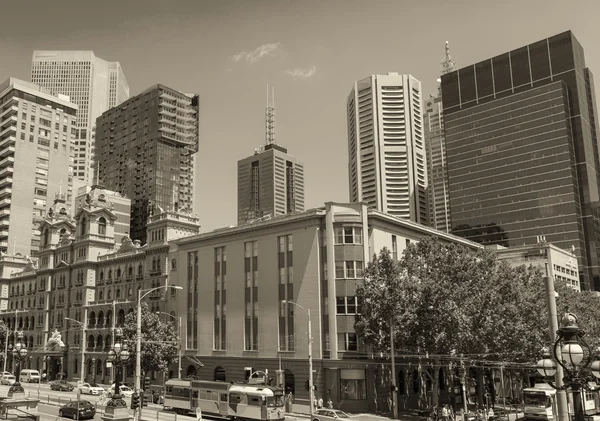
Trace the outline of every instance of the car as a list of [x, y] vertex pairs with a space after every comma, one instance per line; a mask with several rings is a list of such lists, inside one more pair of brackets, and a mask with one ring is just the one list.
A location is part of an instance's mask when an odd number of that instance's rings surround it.
[[12, 373], [8, 371], [4, 371], [0, 372], [0, 377], [4, 376], [5, 375], [12, 375]]
[[318, 409], [314, 412], [313, 421], [334, 421], [342, 419], [348, 419], [351, 417], [343, 411], [335, 409]]
[[60, 408], [58, 413], [60, 417], [69, 417], [75, 420], [79, 420], [87, 418], [93, 419], [96, 413], [96, 407], [89, 401], [82, 400], [80, 401], [76, 401], [70, 402]]
[[104, 392], [104, 388], [95, 383], [84, 383], [80, 385], [79, 386], [79, 391], [83, 394], [98, 395], [103, 393]]
[[53, 390], [62, 391], [66, 391], [70, 392], [74, 390], [75, 386], [65, 380], [55, 380], [50, 382], [50, 389]]
[[16, 378], [14, 375], [10, 374], [4, 374], [0, 379], [0, 384], [5, 385], [7, 385], [12, 386], [15, 382], [16, 384]]
[[[130, 397], [133, 395], [134, 391], [130, 388], [128, 386], [122, 385], [120, 387], [120, 394], [125, 397]], [[108, 397], [112, 397], [114, 393], [115, 387], [114, 383], [108, 390], [107, 392]]]

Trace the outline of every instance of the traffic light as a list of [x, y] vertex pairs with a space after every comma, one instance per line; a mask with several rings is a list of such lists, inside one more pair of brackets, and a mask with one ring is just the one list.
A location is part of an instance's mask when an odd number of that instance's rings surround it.
[[306, 380], [305, 385], [305, 390], [308, 391], [309, 391], [310, 387], [309, 380]]
[[390, 387], [391, 391], [391, 392], [395, 392], [397, 390], [396, 386], [392, 384]]
[[140, 406], [140, 398], [139, 394], [136, 393], [132, 395], [131, 409], [138, 409]]

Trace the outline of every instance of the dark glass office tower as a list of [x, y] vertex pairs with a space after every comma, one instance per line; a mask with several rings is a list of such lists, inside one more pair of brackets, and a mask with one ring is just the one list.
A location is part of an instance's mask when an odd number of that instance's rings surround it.
[[151, 87], [140, 94], [105, 112], [96, 121], [96, 160], [99, 166], [99, 176], [107, 188], [118, 192], [131, 199], [131, 238], [146, 243], [146, 224], [153, 211], [193, 212], [194, 206], [194, 183], [195, 177], [194, 156], [199, 146], [198, 128], [199, 120], [199, 96], [194, 94], [186, 94], [159, 84]]
[[569, 31], [452, 72], [442, 77], [442, 95], [444, 112], [450, 201], [453, 233], [483, 243], [510, 246], [536, 243], [541, 234], [547, 241], [565, 249], [574, 249], [579, 261], [581, 288], [600, 290], [600, 221], [598, 208], [599, 190], [599, 168], [596, 108], [592, 75], [585, 65], [583, 49], [573, 34]]

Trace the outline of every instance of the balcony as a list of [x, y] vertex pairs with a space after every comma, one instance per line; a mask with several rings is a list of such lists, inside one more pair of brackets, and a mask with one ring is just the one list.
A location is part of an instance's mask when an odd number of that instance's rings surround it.
[[159, 105], [165, 107], [175, 109], [177, 108], [177, 104], [176, 101], [172, 100], [162, 99], [163, 100], [159, 101]]
[[10, 214], [10, 207], [6, 207], [1, 209], [0, 210], [0, 217], [5, 216], [9, 216]]
[[170, 125], [165, 124], [161, 124], [159, 127], [159, 131], [161, 131], [169, 133], [176, 133], [176, 131], [174, 127]]
[[15, 115], [15, 117], [18, 113], [18, 106], [16, 102], [11, 105], [11, 106], [7, 108], [1, 113], [0, 114], [0, 119]]
[[8, 185], [11, 186], [13, 182], [13, 180], [12, 176], [8, 176], [10, 177], [7, 177], [0, 179], [0, 187], [3, 187]]
[[[165, 115], [173, 117], [177, 116], [176, 115], [176, 113], [172, 110], [168, 109], [164, 107], [160, 107], [159, 110], [159, 114], [161, 115]], [[1, 147], [1, 143], [0, 145]]]
[[7, 137], [0, 137], [0, 149], [14, 145], [16, 141], [16, 139], [15, 135], [11, 135]]
[[8, 238], [9, 232], [8, 227], [4, 228], [5, 227], [0, 227], [0, 238]]
[[11, 167], [14, 163], [14, 157], [12, 156], [8, 156], [5, 158], [0, 160], [0, 168], [2, 168], [10, 165]]
[[11, 167], [6, 167], [0, 170], [0, 178], [2, 178], [8, 175], [12, 176], [14, 169]]
[[6, 206], [10, 206], [11, 202], [11, 196], [8, 196], [1, 199], [0, 200], [0, 208], [2, 208]]
[[176, 97], [171, 94], [170, 92], [162, 90], [159, 96], [160, 98], [173, 101], [176, 100]]
[[3, 196], [12, 194], [12, 188], [10, 185], [9, 187], [5, 187], [1, 189], [0, 190], [0, 197], [4, 197]]
[[7, 156], [14, 156], [15, 151], [15, 147], [14, 146], [10, 146], [0, 151], [0, 158]]

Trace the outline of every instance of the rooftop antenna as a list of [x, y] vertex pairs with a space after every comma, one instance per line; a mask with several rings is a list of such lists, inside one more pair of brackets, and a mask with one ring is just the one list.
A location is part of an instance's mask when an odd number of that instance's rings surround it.
[[269, 87], [267, 84], [267, 106], [265, 111], [266, 137], [265, 141], [265, 145], [275, 144], [275, 107], [274, 92], [274, 88], [272, 88], [271, 97], [269, 95]]
[[59, 185], [59, 198], [62, 194], [62, 178]]
[[100, 164], [98, 161], [97, 165], [96, 174], [96, 183], [94, 184], [99, 185], [99, 174], [100, 168]]
[[[453, 72], [455, 67], [455, 62], [452, 58], [450, 54], [449, 43], [447, 40], [445, 43], [445, 54], [444, 58], [441, 62], [441, 75], [444, 75]], [[441, 77], [437, 79], [438, 85], [438, 94], [441, 95]]]

